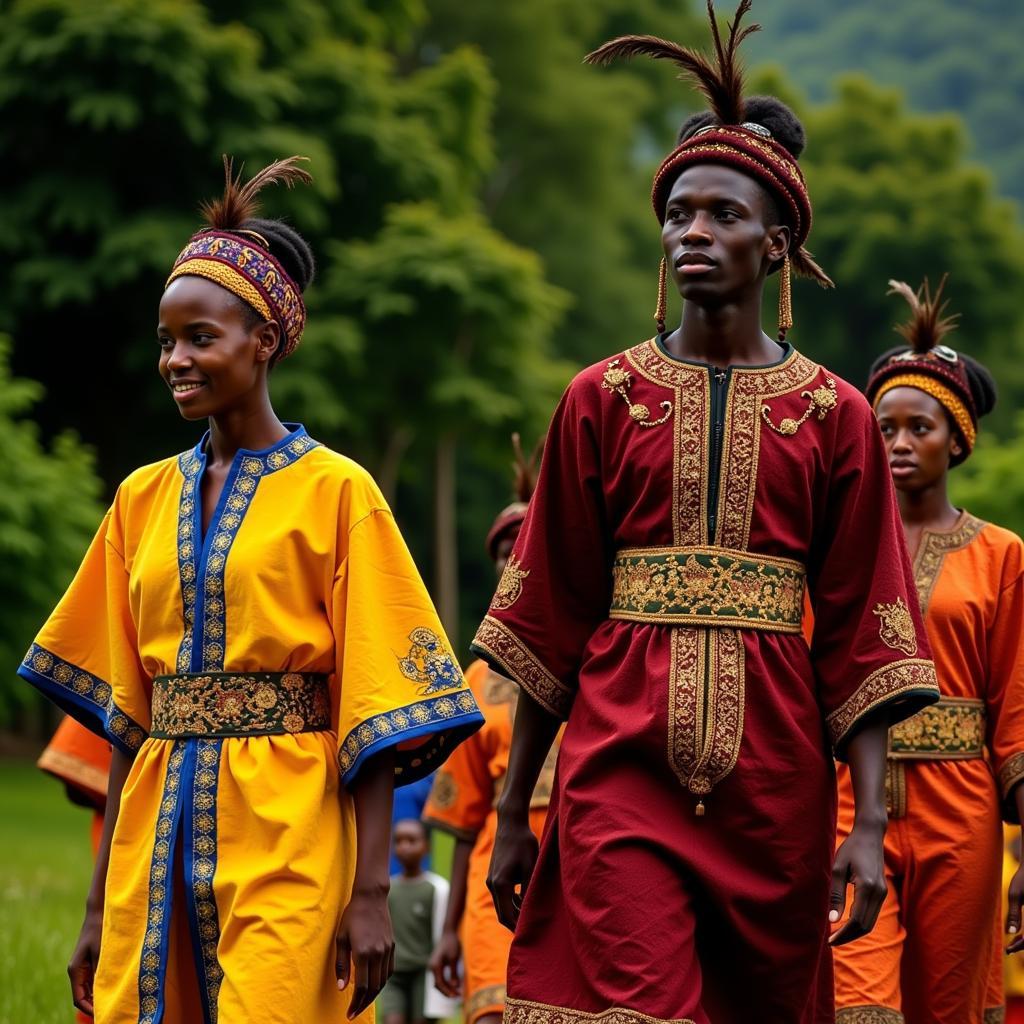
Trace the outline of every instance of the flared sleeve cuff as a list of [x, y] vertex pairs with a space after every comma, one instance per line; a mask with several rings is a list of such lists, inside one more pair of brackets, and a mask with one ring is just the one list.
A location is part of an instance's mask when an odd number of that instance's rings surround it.
[[18, 675], [39, 690], [59, 707], [92, 732], [107, 739], [121, 751], [133, 757], [149, 734], [115, 704], [111, 684], [78, 666], [62, 659], [53, 652], [34, 642], [29, 649], [18, 670]]
[[496, 671], [512, 679], [534, 700], [551, 714], [564, 721], [568, 718], [576, 692], [557, 678], [510, 628], [490, 614], [482, 622], [471, 644], [471, 651], [486, 661]]
[[847, 700], [827, 717], [829, 735], [837, 758], [843, 760], [847, 741], [864, 719], [885, 708], [888, 713], [890, 726], [899, 722], [938, 700], [940, 695], [934, 665], [931, 660], [914, 658], [895, 661], [880, 668], [868, 675]]
[[463, 690], [433, 697], [375, 715], [362, 721], [350, 730], [339, 745], [338, 761], [343, 785], [350, 786], [367, 759], [389, 747], [395, 749], [395, 787], [417, 781], [433, 772], [459, 744], [482, 726], [484, 719], [470, 690]]

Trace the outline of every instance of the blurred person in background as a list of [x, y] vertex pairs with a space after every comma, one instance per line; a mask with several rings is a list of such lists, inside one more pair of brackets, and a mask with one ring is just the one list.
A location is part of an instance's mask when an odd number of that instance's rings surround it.
[[[63, 783], [69, 800], [74, 804], [91, 810], [90, 840], [94, 860], [99, 850], [103, 825], [111, 757], [110, 743], [78, 723], [74, 718], [65, 717], [37, 761], [37, 766]], [[92, 1018], [76, 1010], [76, 1020], [81, 1024], [87, 1024]]]
[[458, 1010], [457, 1002], [447, 998], [438, 990], [428, 964], [432, 950], [440, 937], [449, 899], [449, 882], [424, 868], [431, 840], [427, 826], [420, 819], [402, 819], [393, 828], [393, 850], [400, 867], [392, 877], [388, 902], [395, 938], [395, 955], [394, 972], [386, 983], [379, 1000], [379, 1010], [383, 1024], [424, 1024], [453, 1016]]
[[[936, 667], [942, 699], [890, 730], [887, 774], [888, 828], [885, 841], [886, 898], [873, 933], [861, 942], [835, 951], [838, 1024], [994, 1024], [1003, 1020], [1001, 919], [1002, 817], [1017, 825], [1024, 814], [1024, 603], [1024, 546], [1016, 535], [952, 505], [947, 494], [949, 471], [969, 457], [976, 443], [979, 420], [994, 408], [997, 387], [985, 366], [944, 343], [957, 318], [945, 316], [944, 279], [932, 296], [927, 281], [916, 293], [904, 282], [889, 283], [911, 306], [912, 318], [898, 329], [910, 345], [887, 351], [873, 364], [866, 390], [884, 439], [914, 573], [917, 595]], [[842, 842], [854, 826], [855, 808], [849, 770], [840, 765], [838, 842]], [[1024, 949], [1019, 927], [1024, 876], [1018, 870], [1009, 882], [1008, 928], [1014, 932], [1008, 951]]]
[[[519, 689], [513, 681], [493, 671], [484, 660], [477, 660], [466, 670], [466, 678], [486, 719], [482, 729], [458, 748], [438, 774], [423, 816], [430, 826], [449, 832], [455, 839], [451, 879], [452, 892], [441, 938], [432, 955], [431, 965], [438, 988], [450, 996], [463, 995], [465, 1024], [500, 1024], [505, 1005], [507, 964], [512, 934], [499, 923], [486, 881], [497, 825], [497, 800], [504, 784]], [[535, 484], [534, 459], [524, 459], [517, 434], [514, 438], [517, 500], [501, 511], [486, 537], [486, 548], [501, 578], [524, 519]], [[530, 826], [536, 836], [541, 835], [552, 791], [558, 747], [557, 738], [545, 761], [530, 802]], [[465, 968], [460, 979], [460, 958]]]
[[[658, 335], [584, 371], [571, 383], [553, 417], [531, 506], [473, 650], [521, 687], [490, 872], [498, 917], [515, 932], [510, 954], [505, 1019], [509, 1024], [581, 1024], [596, 1018], [647, 1022], [831, 1024], [835, 1014], [829, 922], [839, 920], [851, 880], [855, 887], [852, 916], [831, 938], [841, 944], [870, 932], [885, 892], [883, 866], [885, 747], [888, 727], [938, 699], [886, 456], [871, 409], [860, 392], [791, 348], [790, 271], [831, 283], [806, 250], [812, 207], [798, 162], [805, 134], [794, 113], [775, 97], [744, 97], [738, 54], [745, 0], [725, 36], [711, 17], [716, 54], [711, 58], [658, 38], [629, 36], [606, 43], [589, 58], [594, 63], [643, 53], [678, 65], [709, 97], [712, 109], [689, 118], [655, 176], [652, 196], [664, 255], [657, 311]], [[528, 811], [535, 784], [562, 719], [566, 719], [547, 824], [538, 850]], [[858, 825], [837, 853], [834, 846], [836, 789], [831, 748], [852, 766]], [[761, 315], [765, 280], [780, 273], [779, 342], [762, 332]], [[669, 277], [684, 300], [681, 325], [668, 332], [664, 297]], [[811, 651], [801, 636], [803, 592], [809, 582], [817, 627]]]
[[[392, 828], [401, 821], [420, 819], [425, 805], [429, 796], [435, 775], [433, 773], [401, 787], [395, 791], [392, 814]], [[398, 874], [402, 867], [393, 843], [389, 864], [391, 876]], [[429, 846], [423, 861], [423, 867], [428, 870], [431, 866], [431, 853]]]
[[[207, 225], [191, 237], [174, 264], [158, 309], [159, 370], [183, 418], [210, 424], [196, 448], [137, 470], [121, 485], [75, 579], [30, 648], [18, 673], [113, 746], [104, 828], [83, 928], [69, 967], [75, 1005], [102, 1024], [333, 1023], [345, 1017], [371, 1020], [372, 1003], [394, 966], [388, 903], [392, 789], [427, 773], [482, 722], [404, 541], [379, 490], [364, 469], [278, 418], [269, 398], [268, 373], [300, 343], [306, 315], [302, 294], [314, 276], [313, 252], [296, 230], [282, 221], [256, 218], [258, 192], [268, 183], [310, 181], [297, 157], [273, 163], [244, 184], [225, 158], [225, 195], [203, 207]], [[102, 349], [82, 356], [101, 363]]]

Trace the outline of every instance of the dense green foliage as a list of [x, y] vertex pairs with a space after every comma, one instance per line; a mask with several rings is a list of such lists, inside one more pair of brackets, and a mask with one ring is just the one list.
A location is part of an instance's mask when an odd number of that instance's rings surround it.
[[752, 59], [778, 63], [818, 102], [827, 96], [836, 73], [858, 71], [883, 84], [904, 89], [912, 106], [923, 111], [955, 111], [962, 115], [977, 146], [977, 156], [994, 170], [1005, 193], [1024, 199], [1024, 138], [1019, 130], [1024, 99], [1024, 65], [1019, 58], [1024, 29], [1024, 6], [1014, 0], [905, 0], [899, 3], [883, 0], [772, 0], [755, 4], [754, 14], [767, 28], [749, 41]]

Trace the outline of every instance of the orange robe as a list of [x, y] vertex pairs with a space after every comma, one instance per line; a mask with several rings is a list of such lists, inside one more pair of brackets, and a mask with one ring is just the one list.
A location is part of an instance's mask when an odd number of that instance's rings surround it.
[[[837, 1024], [993, 1024], [1003, 1021], [1000, 902], [1003, 836], [1000, 821], [1018, 822], [1011, 791], [1024, 776], [1024, 545], [1017, 535], [964, 513], [952, 531], [925, 531], [914, 561], [915, 579], [943, 699], [891, 730], [887, 782], [890, 821], [885, 841], [887, 897], [873, 933], [835, 951]], [[854, 803], [848, 770], [840, 765], [838, 842], [844, 840], [852, 827]]]
[[[466, 902], [461, 928], [464, 968], [464, 1013], [467, 1024], [472, 1024], [485, 1014], [500, 1014], [504, 1011], [506, 973], [512, 933], [499, 924], [486, 880], [497, 827], [496, 803], [507, 771], [513, 723], [519, 688], [510, 680], [491, 671], [484, 661], [475, 661], [464, 674], [486, 719], [483, 728], [459, 747], [437, 773], [423, 816], [425, 822], [473, 845], [468, 872]], [[544, 826], [553, 783], [558, 747], [557, 739], [543, 768], [531, 802], [530, 825], [538, 839]]]

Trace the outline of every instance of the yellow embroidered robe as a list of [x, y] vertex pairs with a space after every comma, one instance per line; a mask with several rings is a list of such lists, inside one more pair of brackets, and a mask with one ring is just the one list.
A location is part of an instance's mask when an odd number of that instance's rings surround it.
[[[334, 936], [350, 890], [356, 842], [352, 803], [346, 789], [369, 756], [387, 747], [396, 747], [398, 785], [432, 771], [452, 748], [483, 723], [410, 555], [378, 488], [364, 470], [295, 429], [268, 450], [238, 452], [205, 536], [201, 527], [201, 489], [205, 445], [134, 472], [121, 486], [73, 583], [27, 653], [19, 673], [81, 721], [136, 757], [123, 794], [108, 872], [101, 957], [95, 986], [97, 1024], [213, 1023], [300, 1024], [344, 1021], [350, 994], [336, 991]], [[256, 704], [241, 713], [259, 717], [279, 698], [272, 685], [244, 691], [245, 675], [262, 672], [289, 673], [281, 682], [297, 691], [280, 735], [210, 735], [220, 718], [237, 714], [239, 693], [254, 692]], [[173, 719], [191, 738], [150, 737], [154, 677], [211, 673], [209, 687], [174, 700]], [[329, 727], [310, 732], [297, 708], [324, 717]], [[306, 673], [327, 676], [327, 689], [305, 693]]]

